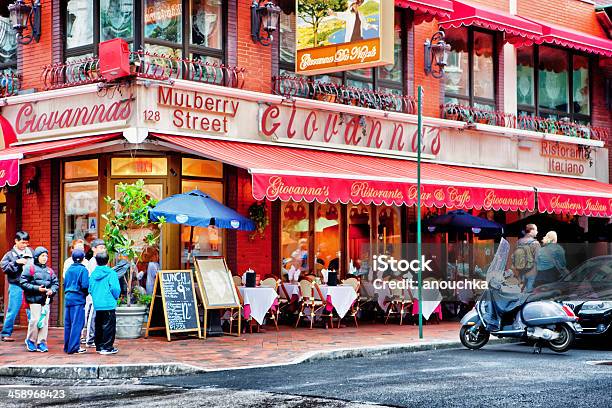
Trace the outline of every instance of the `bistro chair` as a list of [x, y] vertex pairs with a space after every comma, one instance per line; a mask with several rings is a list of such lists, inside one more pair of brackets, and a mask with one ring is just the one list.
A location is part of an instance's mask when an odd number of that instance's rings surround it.
[[310, 324], [310, 329], [312, 329], [316, 312], [322, 309], [325, 305], [325, 301], [315, 299], [315, 284], [307, 279], [304, 279], [299, 282], [301, 296], [298, 316], [295, 327], [297, 328], [302, 317], [305, 316], [304, 311], [307, 308], [309, 308]]
[[[277, 299], [278, 297], [278, 286], [280, 281], [275, 279], [275, 278], [270, 277], [260, 281], [260, 287], [268, 287], [273, 289], [277, 294]], [[275, 325], [276, 331], [278, 331], [278, 310], [280, 306], [280, 299], [279, 301], [279, 305], [277, 305], [277, 310], [276, 312], [272, 311], [273, 310], [268, 311], [271, 320], [273, 320]]]
[[292, 303], [291, 295], [289, 294], [284, 282], [282, 281], [277, 282], [279, 283], [277, 291], [279, 295], [279, 304], [277, 310], [277, 320], [279, 320], [282, 312], [289, 312], [290, 306]]
[[[229, 312], [229, 335], [232, 335], [233, 326], [235, 321], [237, 324], [237, 334], [240, 335], [240, 325], [239, 323], [240, 315], [243, 311], [244, 306], [242, 297], [238, 287], [234, 286], [240, 304], [240, 308], [228, 309], [224, 312], [224, 314]], [[252, 327], [251, 332], [252, 334]]]
[[[326, 304], [327, 306], [327, 302], [321, 291], [319, 280], [313, 282], [315, 292], [315, 296], [323, 302], [323, 310], [322, 315], [325, 310]], [[330, 311], [328, 316], [329, 320], [329, 327], [333, 328], [333, 307], [331, 311]], [[326, 324], [326, 329], [327, 327], [327, 322]]]
[[[404, 314], [410, 315], [410, 308], [412, 305], [412, 298], [410, 290], [406, 290], [396, 287], [390, 290], [391, 294], [390, 302], [386, 314], [385, 324], [387, 324], [389, 319], [392, 315], [396, 315], [399, 314], [400, 318], [400, 327], [403, 323]], [[398, 283], [400, 282], [398, 279]]]
[[[353, 318], [355, 323], [355, 327], [358, 327], [357, 314], [359, 313], [360, 307], [359, 303], [360, 299], [360, 285], [361, 287], [360, 281], [356, 278], [349, 278], [341, 281], [343, 286], [348, 286], [352, 287], [355, 291], [357, 295], [357, 299], [353, 303], [351, 306], [350, 314]], [[340, 318], [337, 326], [340, 328]]]

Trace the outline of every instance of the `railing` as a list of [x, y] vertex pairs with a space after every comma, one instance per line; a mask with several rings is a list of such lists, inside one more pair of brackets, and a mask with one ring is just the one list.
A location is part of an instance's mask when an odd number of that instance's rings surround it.
[[278, 95], [288, 98], [299, 97], [347, 105], [363, 107], [382, 110], [415, 114], [417, 109], [415, 98], [410, 96], [388, 93], [318, 81], [305, 78], [286, 76], [273, 77], [273, 92]]
[[12, 72], [4, 72], [0, 73], [0, 97], [6, 97], [16, 95], [20, 89], [21, 83], [21, 76], [22, 75]]
[[543, 133], [565, 135], [567, 136], [598, 140], [605, 142], [609, 141], [609, 130], [605, 128], [591, 126], [572, 122], [567, 118], [558, 120], [524, 115], [519, 116], [503, 112], [483, 109], [457, 104], [449, 103], [441, 106], [441, 116], [446, 119], [462, 121], [468, 123], [478, 123], [496, 126], [518, 129], [529, 130]]
[[[130, 63], [131, 75], [136, 77], [157, 80], [183, 79], [198, 82], [225, 86], [235, 88], [243, 88], [245, 68], [225, 66], [226, 65], [204, 61], [171, 57], [160, 54], [138, 51], [130, 53]], [[62, 63], [48, 65], [43, 68], [42, 77], [46, 90], [70, 87], [104, 81], [99, 68], [100, 62], [98, 57], [80, 59]]]

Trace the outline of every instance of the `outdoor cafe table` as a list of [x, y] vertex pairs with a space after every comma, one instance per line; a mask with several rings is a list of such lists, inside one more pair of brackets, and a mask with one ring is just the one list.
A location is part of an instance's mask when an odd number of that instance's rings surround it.
[[258, 324], [262, 325], [266, 314], [273, 306], [278, 305], [278, 296], [274, 289], [269, 287], [247, 287], [241, 286], [239, 288], [244, 304], [244, 316], [247, 321], [251, 316]]
[[[350, 309], [352, 305], [357, 298], [357, 294], [352, 286], [346, 285], [331, 286], [325, 285], [319, 285], [323, 297], [327, 304], [327, 310], [331, 311], [333, 307], [342, 319]], [[300, 296], [299, 284], [289, 283], [283, 283], [289, 297]], [[318, 294], [315, 289], [315, 298], [319, 298]], [[283, 289], [279, 287], [279, 292]]]

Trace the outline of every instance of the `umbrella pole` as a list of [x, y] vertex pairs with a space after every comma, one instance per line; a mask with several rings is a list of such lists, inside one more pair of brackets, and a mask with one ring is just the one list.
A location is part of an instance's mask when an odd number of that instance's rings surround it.
[[190, 226], [190, 234], [188, 250], [187, 267], [188, 268], [192, 267], [191, 266], [192, 249], [193, 243], [193, 237], [194, 227], [192, 226]]

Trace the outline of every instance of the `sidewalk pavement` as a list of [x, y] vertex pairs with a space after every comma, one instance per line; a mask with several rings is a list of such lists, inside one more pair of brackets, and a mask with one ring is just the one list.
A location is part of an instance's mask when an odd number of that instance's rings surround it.
[[26, 333], [22, 328], [12, 335], [19, 341], [12, 343], [0, 342], [0, 376], [17, 376], [34, 377], [49, 376], [57, 378], [123, 378], [168, 375], [179, 375], [214, 371], [294, 364], [321, 359], [342, 358], [454, 347], [459, 347], [459, 324], [455, 322], [443, 322], [424, 326], [424, 339], [418, 339], [418, 326], [391, 324], [387, 325], [362, 323], [358, 328], [351, 326], [338, 329], [279, 327], [279, 332], [268, 326], [265, 333], [244, 334], [240, 337], [223, 336], [205, 339], [189, 338], [179, 338], [170, 342], [160, 336], [130, 340], [117, 340], [115, 344], [119, 351], [118, 355], [98, 355], [91, 347], [86, 354], [66, 355], [63, 351], [63, 328], [51, 328], [49, 332], [49, 353], [31, 353], [26, 351], [23, 341]]

